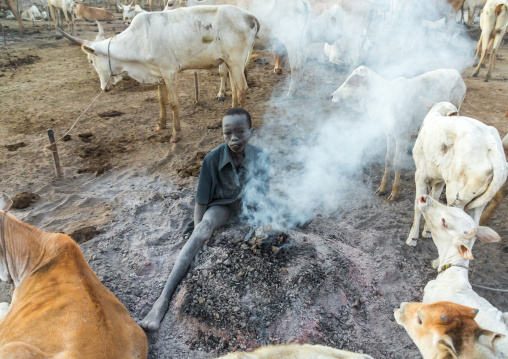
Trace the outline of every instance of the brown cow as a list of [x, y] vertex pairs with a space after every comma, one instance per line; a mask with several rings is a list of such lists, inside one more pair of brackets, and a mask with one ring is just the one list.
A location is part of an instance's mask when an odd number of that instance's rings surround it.
[[[0, 358], [32, 359], [59, 358], [118, 359], [145, 359], [147, 355], [147, 339], [142, 329], [136, 324], [120, 301], [105, 287], [87, 263], [78, 245], [67, 235], [56, 233], [45, 233], [29, 225], [19, 221], [6, 211], [12, 202], [5, 194], [0, 194], [0, 279], [4, 281], [13, 281], [15, 288], [10, 306], [4, 317], [0, 314]], [[3, 302], [1, 308], [6, 306]]]
[[417, 303], [402, 303], [400, 308], [395, 309], [394, 314], [397, 323], [403, 327], [418, 347], [424, 359], [443, 359], [447, 358], [464, 359], [473, 359], [475, 352], [475, 347], [486, 347], [492, 350], [494, 341], [505, 336], [482, 328], [474, 320], [479, 310], [458, 304], [444, 301], [429, 304]]
[[102, 21], [111, 20], [115, 17], [113, 14], [105, 9], [101, 8], [93, 7], [89, 7], [79, 3], [75, 7], [74, 12], [75, 10], [75, 16], [76, 20], [84, 20], [91, 21], [100, 20]]

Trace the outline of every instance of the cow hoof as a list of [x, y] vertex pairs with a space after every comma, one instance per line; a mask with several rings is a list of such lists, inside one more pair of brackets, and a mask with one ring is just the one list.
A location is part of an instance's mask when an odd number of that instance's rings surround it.
[[378, 196], [382, 196], [386, 195], [386, 191], [382, 189], [378, 188], [375, 193]]
[[388, 201], [389, 200], [393, 202], [397, 201], [398, 199], [398, 195], [394, 195], [393, 193], [388, 197]]
[[485, 82], [489, 82], [490, 78], [491, 77], [486, 77], [484, 81]]
[[225, 101], [225, 97], [219, 96], [216, 97], [217, 102], [223, 102]]
[[472, 77], [477, 77], [478, 76], [478, 72], [474, 71], [476, 72], [473, 72]]
[[171, 144], [172, 143], [176, 143], [180, 141], [180, 137], [176, 137], [172, 136], [170, 139]]
[[166, 126], [158, 126], [156, 130], [158, 131], [162, 130], [166, 128]]
[[417, 239], [409, 238], [408, 239], [406, 242], [406, 245], [413, 247], [415, 247], [417, 244]]
[[275, 74], [280, 75], [282, 74], [283, 70], [280, 68], [275, 68], [274, 71]]

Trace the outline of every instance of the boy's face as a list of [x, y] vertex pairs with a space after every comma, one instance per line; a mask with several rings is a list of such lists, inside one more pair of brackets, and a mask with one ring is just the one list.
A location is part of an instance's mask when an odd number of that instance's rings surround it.
[[226, 143], [232, 152], [239, 154], [243, 153], [252, 134], [252, 130], [249, 126], [248, 120], [245, 115], [241, 114], [236, 115], [229, 115], [224, 117], [222, 122], [223, 126], [223, 136]]

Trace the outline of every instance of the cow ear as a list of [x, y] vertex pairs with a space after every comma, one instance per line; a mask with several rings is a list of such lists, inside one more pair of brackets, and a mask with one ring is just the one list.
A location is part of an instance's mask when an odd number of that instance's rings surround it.
[[463, 244], [460, 244], [457, 248], [459, 253], [461, 256], [462, 257], [467, 260], [474, 260], [474, 258], [470, 249], [467, 245]]
[[9, 209], [12, 206], [13, 202], [10, 198], [9, 196], [4, 193], [0, 193], [0, 210], [5, 211]]
[[497, 242], [501, 241], [499, 234], [495, 232], [495, 231], [488, 227], [483, 226], [479, 226], [477, 231], [476, 233], [476, 237], [481, 241], [487, 243]]
[[477, 334], [477, 340], [478, 344], [480, 344], [488, 348], [492, 351], [494, 351], [494, 343], [497, 339], [501, 339], [505, 337], [505, 335], [497, 333], [487, 330], [481, 329]]
[[439, 340], [436, 346], [436, 347], [438, 351], [442, 355], [438, 357], [446, 358], [450, 357], [454, 359], [459, 359], [451, 339], [448, 335], [446, 337]]
[[450, 116], [457, 116], [458, 114], [458, 112], [456, 111], [447, 111], [449, 112], [445, 115]]
[[85, 51], [85, 52], [90, 54], [95, 55], [95, 50], [92, 48], [88, 46], [84, 45], [82, 47], [83, 51]]

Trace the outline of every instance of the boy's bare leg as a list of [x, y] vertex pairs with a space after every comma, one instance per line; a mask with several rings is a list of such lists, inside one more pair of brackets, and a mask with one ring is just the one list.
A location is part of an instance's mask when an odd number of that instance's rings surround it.
[[227, 206], [212, 206], [206, 210], [202, 220], [196, 227], [189, 239], [182, 249], [176, 261], [163, 290], [160, 296], [154, 304], [151, 310], [139, 324], [143, 328], [149, 330], [157, 330], [169, 306], [169, 302], [177, 286], [185, 275], [193, 259], [203, 245], [211, 236], [216, 228], [224, 225], [230, 217], [232, 210]]

